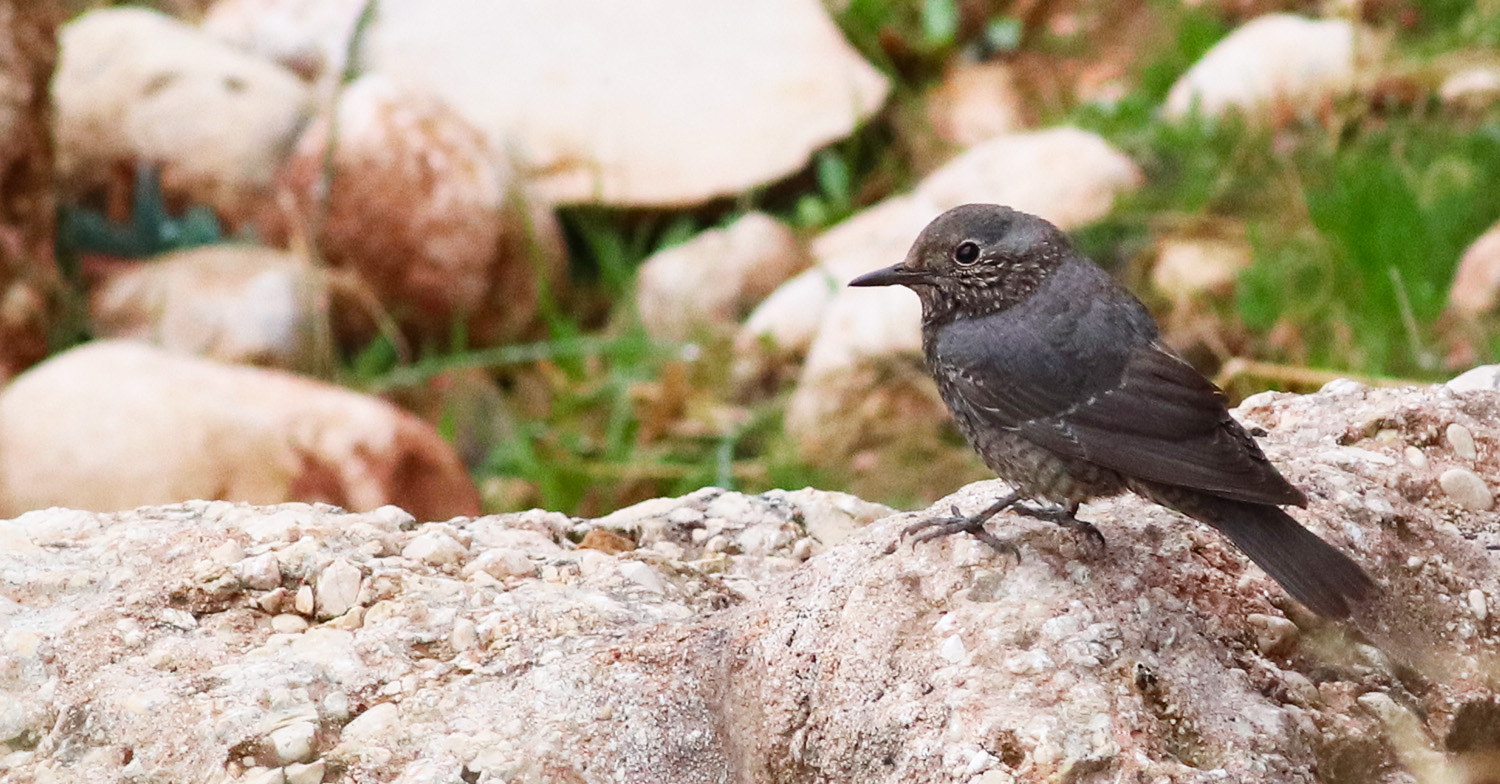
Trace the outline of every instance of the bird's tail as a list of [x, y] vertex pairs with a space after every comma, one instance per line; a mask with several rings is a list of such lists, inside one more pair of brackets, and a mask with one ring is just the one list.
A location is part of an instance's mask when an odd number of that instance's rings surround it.
[[1273, 505], [1249, 503], [1196, 494], [1190, 502], [1170, 504], [1184, 513], [1219, 530], [1293, 597], [1321, 616], [1344, 619], [1351, 614], [1352, 606], [1378, 595], [1378, 586], [1357, 563], [1302, 526], [1280, 508]]

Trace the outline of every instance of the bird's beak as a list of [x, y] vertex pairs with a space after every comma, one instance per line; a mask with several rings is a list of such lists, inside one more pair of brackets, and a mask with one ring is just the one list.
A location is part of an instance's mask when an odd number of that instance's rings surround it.
[[907, 285], [925, 280], [925, 276], [919, 271], [906, 266], [904, 262], [867, 273], [852, 280], [848, 285], [856, 287], [865, 287], [899, 285]]

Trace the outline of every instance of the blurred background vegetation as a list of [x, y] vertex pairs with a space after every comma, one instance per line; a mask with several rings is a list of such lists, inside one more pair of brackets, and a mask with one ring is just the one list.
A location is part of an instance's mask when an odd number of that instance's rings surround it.
[[[1146, 185], [1118, 202], [1111, 216], [1074, 235], [1083, 248], [1146, 297], [1168, 328], [1184, 328], [1191, 358], [1237, 397], [1266, 388], [1308, 389], [1308, 380], [1339, 375], [1424, 382], [1451, 377], [1457, 365], [1497, 361], [1500, 345], [1494, 330], [1466, 343], [1468, 354], [1455, 360], [1442, 311], [1460, 254], [1500, 216], [1500, 109], [1457, 110], [1435, 102], [1434, 64], [1445, 58], [1500, 59], [1500, 2], [1374, 0], [1345, 5], [1392, 44], [1372, 87], [1311, 117], [1289, 117], [1272, 123], [1165, 121], [1160, 110], [1169, 88], [1202, 54], [1245, 19], [1264, 11], [1326, 12], [1327, 2], [1133, 0], [1104, 4], [1115, 23], [1081, 32], [1056, 23], [1075, 2], [958, 0], [848, 0], [830, 4], [847, 39], [896, 86], [887, 107], [855, 135], [819, 152], [805, 171], [771, 187], [689, 212], [572, 208], [559, 211], [569, 244], [571, 289], [545, 304], [546, 338], [535, 343], [475, 351], [454, 345], [403, 352], [383, 339], [344, 359], [339, 380], [354, 388], [392, 395], [454, 368], [483, 368], [501, 378], [505, 404], [485, 417], [500, 435], [471, 460], [491, 512], [535, 506], [594, 515], [648, 497], [677, 494], [710, 484], [751, 491], [775, 487], [849, 487], [849, 476], [837, 469], [815, 470], [799, 461], [780, 425], [788, 387], [745, 401], [729, 392], [729, 347], [722, 339], [670, 345], [649, 339], [632, 310], [634, 272], [646, 256], [753, 210], [769, 211], [808, 237], [906, 187], [954, 153], [926, 127], [922, 100], [955, 61], [1000, 60], [1014, 66], [1034, 126], [1073, 124], [1099, 133], [1145, 168]], [[1186, 304], [1156, 301], [1144, 287], [1156, 238], [1183, 232], [1248, 237], [1254, 256], [1231, 296]], [[132, 234], [111, 241], [149, 243], [154, 250], [216, 239], [211, 218], [151, 213], [149, 192]], [[1124, 63], [1126, 93], [1083, 101], [1073, 88], [1082, 73], [1103, 58]], [[948, 476], [922, 493], [902, 488], [872, 499], [907, 505], [952, 491], [959, 477]], [[101, 235], [86, 216], [69, 215], [62, 231]], [[455, 412], [444, 434], [460, 442], [469, 423]], [[1272, 371], [1236, 372], [1235, 358]], [[1298, 367], [1317, 371], [1307, 377], [1274, 369]], [[153, 5], [174, 12], [183, 4], [162, 0]], [[73, 1], [73, 13], [104, 4]], [[985, 475], [975, 460], [969, 477]]]

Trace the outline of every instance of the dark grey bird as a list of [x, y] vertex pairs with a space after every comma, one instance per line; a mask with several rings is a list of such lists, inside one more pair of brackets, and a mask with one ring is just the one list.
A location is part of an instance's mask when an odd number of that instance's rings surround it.
[[1253, 438], [1228, 412], [1222, 392], [1164, 344], [1147, 309], [1103, 270], [1075, 251], [1061, 230], [1038, 217], [998, 205], [969, 204], [945, 212], [923, 230], [903, 262], [856, 278], [850, 286], [905, 285], [921, 299], [923, 348], [927, 364], [960, 431], [992, 470], [1016, 488], [981, 512], [929, 520], [907, 528], [906, 534], [926, 530], [916, 541], [965, 531], [1000, 549], [1014, 549], [983, 527], [992, 516], [1007, 509], [1096, 532], [1074, 516], [1082, 501], [1131, 491], [1219, 530], [1302, 604], [1325, 617], [1346, 618], [1354, 605], [1377, 594], [1376, 584], [1355, 562], [1297, 523], [1279, 505], [1307, 506], [1307, 498], [1271, 465]]

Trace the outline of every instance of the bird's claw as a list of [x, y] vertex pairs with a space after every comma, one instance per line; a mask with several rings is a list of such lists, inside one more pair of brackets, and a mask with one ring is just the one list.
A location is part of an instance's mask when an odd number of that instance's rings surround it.
[[967, 516], [962, 514], [956, 505], [952, 505], [950, 516], [915, 522], [903, 529], [900, 539], [922, 532], [911, 540], [913, 547], [920, 543], [959, 533], [968, 533], [997, 552], [1013, 555], [1019, 562], [1020, 556], [1019, 550], [1012, 542], [1000, 538], [989, 532], [984, 526], [987, 517], [979, 515]]
[[1102, 533], [1091, 523], [1078, 519], [1073, 511], [1065, 507], [1046, 507], [1027, 504], [1017, 504], [1011, 508], [1020, 513], [1038, 519], [1050, 522], [1083, 534], [1094, 544], [1092, 548], [1097, 555], [1106, 551], [1107, 543]]

